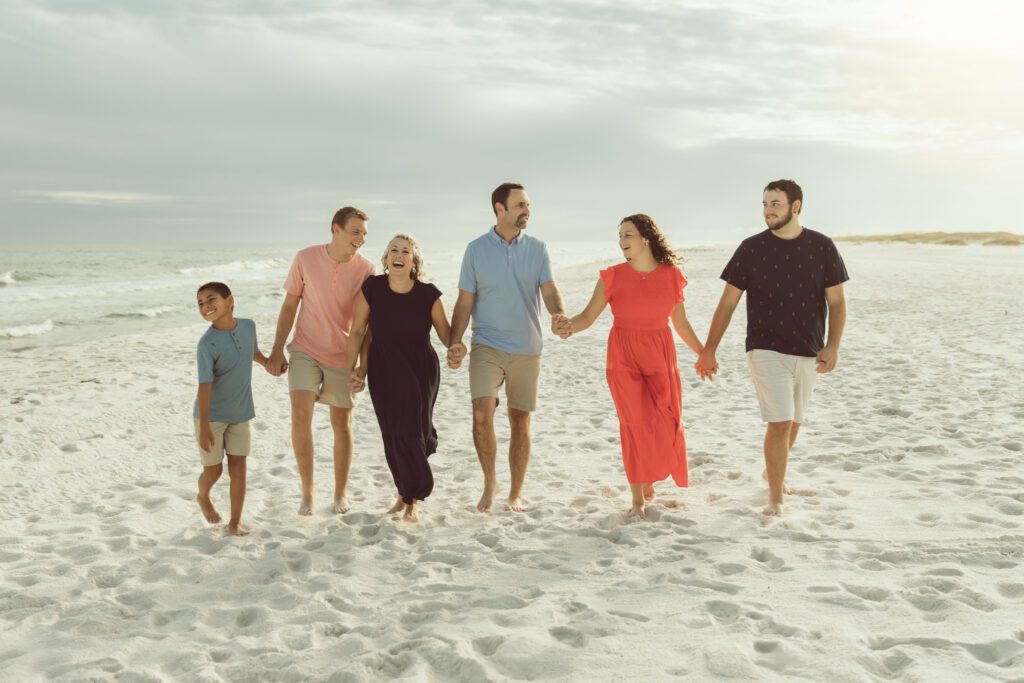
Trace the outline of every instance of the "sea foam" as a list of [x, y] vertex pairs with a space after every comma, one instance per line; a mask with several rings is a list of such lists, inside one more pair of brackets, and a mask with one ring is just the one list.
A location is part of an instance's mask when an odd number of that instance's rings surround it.
[[222, 272], [235, 272], [249, 270], [260, 270], [286, 267], [290, 262], [286, 259], [280, 258], [270, 258], [259, 260], [244, 260], [234, 261], [229, 263], [210, 266], [180, 268], [175, 271], [178, 273], [188, 275], [201, 273]]
[[53, 321], [48, 319], [42, 323], [14, 326], [4, 328], [0, 328], [0, 338], [11, 338], [42, 335], [52, 331], [54, 327]]

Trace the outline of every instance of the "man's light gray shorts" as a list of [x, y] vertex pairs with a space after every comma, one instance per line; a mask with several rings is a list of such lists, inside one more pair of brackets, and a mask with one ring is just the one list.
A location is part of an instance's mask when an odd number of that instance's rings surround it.
[[788, 421], [803, 422], [817, 376], [815, 358], [785, 354], [769, 350], [755, 349], [747, 352], [748, 364], [755, 388], [763, 422], [783, 422]]

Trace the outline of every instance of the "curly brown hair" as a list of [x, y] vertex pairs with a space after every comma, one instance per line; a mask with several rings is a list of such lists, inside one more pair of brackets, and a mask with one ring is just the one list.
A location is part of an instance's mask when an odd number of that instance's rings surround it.
[[620, 223], [630, 222], [636, 227], [642, 237], [647, 240], [656, 261], [674, 267], [680, 260], [655, 222], [651, 217], [645, 214], [635, 214], [623, 218]]

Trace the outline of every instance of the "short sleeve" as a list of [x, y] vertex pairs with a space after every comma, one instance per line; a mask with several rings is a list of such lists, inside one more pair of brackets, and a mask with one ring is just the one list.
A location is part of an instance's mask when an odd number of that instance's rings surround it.
[[832, 240], [828, 239], [824, 257], [824, 286], [827, 288], [840, 284], [850, 279], [843, 260]]
[[248, 321], [251, 332], [252, 344], [253, 348], [252, 349], [254, 355], [257, 352], [259, 348], [256, 323], [252, 320]]
[[215, 378], [214, 373], [214, 359], [206, 344], [201, 342], [197, 348], [197, 360], [198, 382], [201, 384], [213, 382]]
[[296, 254], [286, 279], [283, 287], [287, 294], [295, 296], [301, 297], [304, 290], [304, 281], [300, 259], [300, 254]]
[[472, 255], [472, 243], [466, 249], [462, 262], [460, 275], [458, 284], [458, 288], [463, 291], [475, 294], [477, 290], [477, 280]]
[[599, 275], [603, 283], [605, 298], [608, 302], [611, 300], [613, 294], [615, 269], [611, 267], [606, 269], [599, 271]]
[[540, 271], [539, 282], [540, 285], [554, 281], [554, 277], [552, 272], [549, 255], [547, 250], [546, 245], [542, 245], [541, 267]]
[[676, 303], [682, 303], [684, 300], [684, 289], [689, 282], [679, 267], [673, 267], [674, 292]]
[[374, 280], [372, 276], [364, 281], [361, 287], [361, 291], [368, 304], [372, 307], [373, 305], [372, 296], [373, 284]]
[[433, 306], [433, 302], [442, 296], [442, 292], [432, 283], [425, 283], [426, 298]]
[[737, 288], [745, 291], [749, 285], [748, 262], [750, 247], [745, 244], [741, 244], [727, 264], [720, 277], [723, 280]]

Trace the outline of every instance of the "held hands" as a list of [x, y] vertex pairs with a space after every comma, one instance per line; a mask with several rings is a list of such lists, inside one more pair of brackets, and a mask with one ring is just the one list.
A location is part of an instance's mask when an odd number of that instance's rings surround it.
[[449, 369], [458, 369], [461, 365], [463, 359], [467, 352], [465, 345], [460, 342], [455, 342], [449, 347], [447, 355], [447, 361]]
[[273, 376], [278, 377], [284, 373], [288, 367], [288, 363], [282, 350], [273, 350], [264, 366], [267, 372]]
[[714, 350], [705, 349], [699, 355], [694, 367], [701, 380], [712, 381], [715, 374], [717, 374], [719, 367]]
[[553, 333], [562, 339], [566, 339], [573, 334], [573, 327], [570, 319], [563, 314], [553, 314], [552, 319], [551, 328]]
[[839, 357], [839, 352], [837, 348], [832, 348], [827, 345], [817, 354], [816, 361], [816, 372], [822, 374], [830, 372], [836, 367]]
[[359, 393], [364, 389], [365, 383], [366, 369], [361, 366], [354, 369], [350, 372], [349, 386], [352, 393]]

